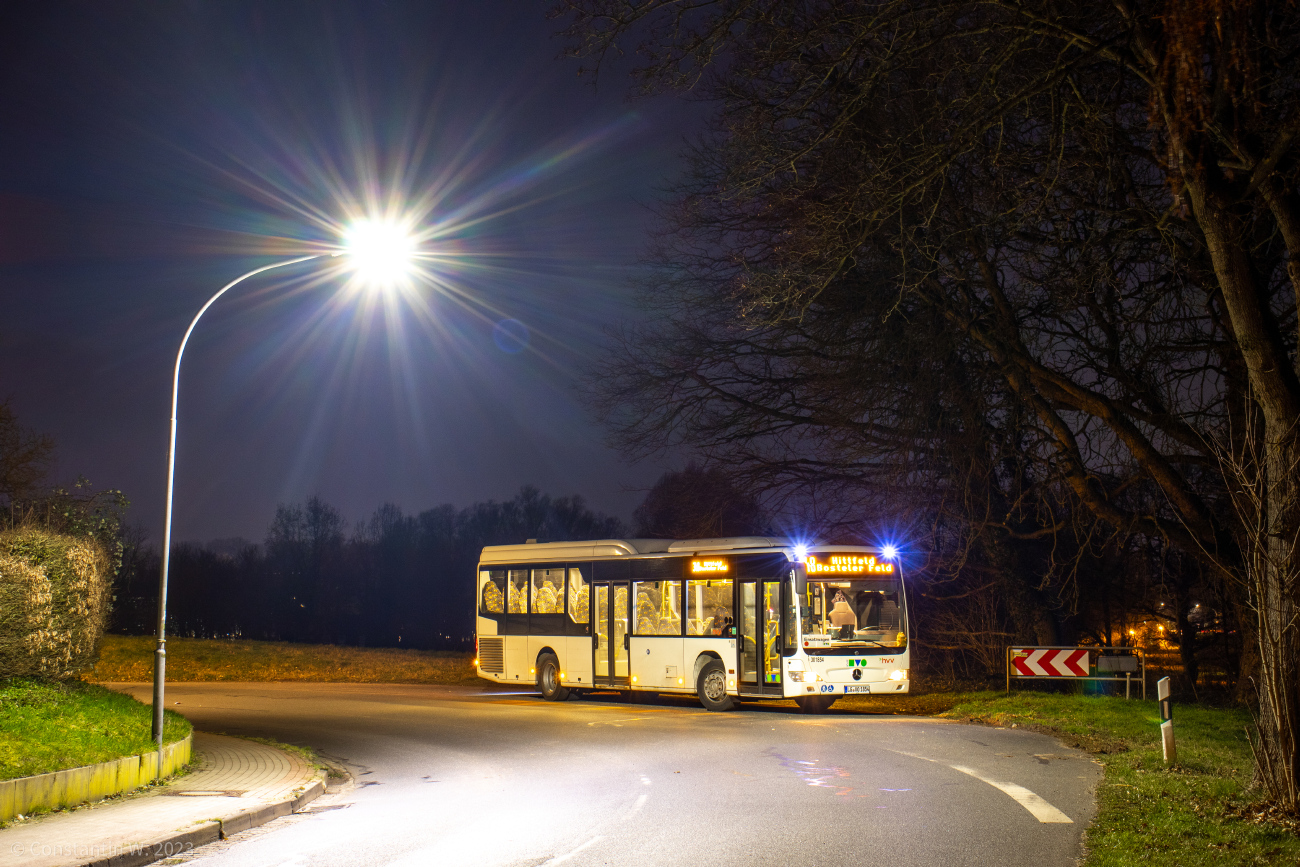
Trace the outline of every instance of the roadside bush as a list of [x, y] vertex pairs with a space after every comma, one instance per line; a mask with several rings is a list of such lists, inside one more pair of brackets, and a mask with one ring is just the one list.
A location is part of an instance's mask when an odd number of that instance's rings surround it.
[[61, 535], [30, 527], [0, 532], [0, 678], [11, 677], [67, 678], [94, 662], [108, 616], [111, 599], [112, 563], [100, 544], [92, 538]]

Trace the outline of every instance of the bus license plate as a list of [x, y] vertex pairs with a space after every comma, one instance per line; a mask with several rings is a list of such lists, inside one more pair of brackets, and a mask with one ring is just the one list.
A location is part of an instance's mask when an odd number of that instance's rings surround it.
[[870, 686], [866, 684], [856, 684], [854, 685], [846, 685], [845, 690], [846, 693], [870, 693]]

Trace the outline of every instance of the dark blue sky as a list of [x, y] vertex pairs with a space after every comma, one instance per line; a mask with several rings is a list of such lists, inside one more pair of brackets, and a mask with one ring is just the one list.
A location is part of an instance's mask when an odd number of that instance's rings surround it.
[[[22, 421], [57, 438], [60, 482], [83, 473], [97, 486], [122, 488], [133, 502], [130, 518], [160, 536], [171, 364], [187, 321], [218, 287], [247, 270], [331, 238], [327, 223], [394, 191], [428, 202], [421, 224], [443, 226], [436, 280], [390, 305], [349, 294], [308, 267], [253, 279], [206, 315], [187, 351], [182, 380], [176, 538], [261, 537], [277, 504], [319, 494], [355, 520], [387, 500], [409, 510], [509, 497], [526, 482], [554, 494], [582, 493], [594, 507], [626, 517], [663, 465], [630, 465], [608, 449], [574, 389], [574, 378], [596, 351], [603, 327], [633, 313], [627, 284], [651, 219], [647, 207], [677, 168], [677, 153], [698, 111], [679, 101], [626, 101], [626, 79], [610, 75], [596, 91], [560, 53], [545, 1], [381, 2], [40, 2], [0, 11], [0, 397], [8, 397]], [[519, 328], [494, 341], [494, 327], [504, 318], [523, 322], [529, 346], [518, 353]]]

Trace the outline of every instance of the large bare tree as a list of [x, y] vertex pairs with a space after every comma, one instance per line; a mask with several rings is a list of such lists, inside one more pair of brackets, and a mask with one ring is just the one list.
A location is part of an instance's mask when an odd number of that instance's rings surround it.
[[611, 421], [626, 446], [645, 449], [680, 439], [738, 463], [761, 462], [768, 478], [871, 474], [985, 480], [984, 485], [952, 484], [976, 521], [1002, 523], [1013, 538], [1052, 532], [1064, 496], [1118, 532], [1164, 539], [1241, 586], [1253, 613], [1258, 653], [1260, 780], [1283, 808], [1300, 812], [1297, 742], [1299, 672], [1300, 388], [1296, 365], [1300, 233], [1294, 141], [1300, 129], [1300, 12], [1295, 3], [1228, 0], [1099, 3], [998, 0], [715, 0], [574, 0], [564, 5], [577, 52], [596, 59], [625, 48], [639, 53], [642, 86], [687, 88], [718, 105], [714, 127], [694, 149], [691, 174], [669, 210], [648, 295], [658, 307], [657, 324], [625, 335], [603, 394]]

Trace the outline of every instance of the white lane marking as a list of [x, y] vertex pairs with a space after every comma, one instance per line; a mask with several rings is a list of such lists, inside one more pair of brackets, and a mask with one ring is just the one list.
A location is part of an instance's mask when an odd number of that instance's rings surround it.
[[585, 849], [604, 839], [603, 836], [598, 835], [578, 846], [569, 852], [551, 859], [543, 863], [538, 867], [550, 867], [561, 863], [573, 857]]
[[625, 821], [635, 815], [645, 804], [648, 798], [648, 793], [643, 793], [629, 809], [620, 817], [620, 821]]
[[624, 719], [606, 720], [600, 720], [587, 723], [587, 726], [592, 727], [600, 725], [612, 725], [616, 727], [621, 727], [621, 723], [633, 721], [640, 721], [647, 718], [622, 718]]
[[[1074, 823], [1068, 816], [1043, 798], [1030, 790], [1017, 784], [992, 780], [967, 767], [955, 765], [946, 765], [952, 769], [970, 776], [1005, 793], [1031, 813], [1041, 823]], [[890, 752], [938, 764], [944, 764], [938, 760], [913, 753], [889, 749]]]
[[968, 775], [1002, 791], [1019, 803], [1042, 823], [1073, 823], [1072, 819], [1031, 790], [1013, 783], [996, 781], [985, 777], [972, 769], [956, 765], [949, 765], [953, 769]]
[[640, 779], [643, 785], [649, 786], [652, 784], [650, 779], [644, 775], [640, 777]]

